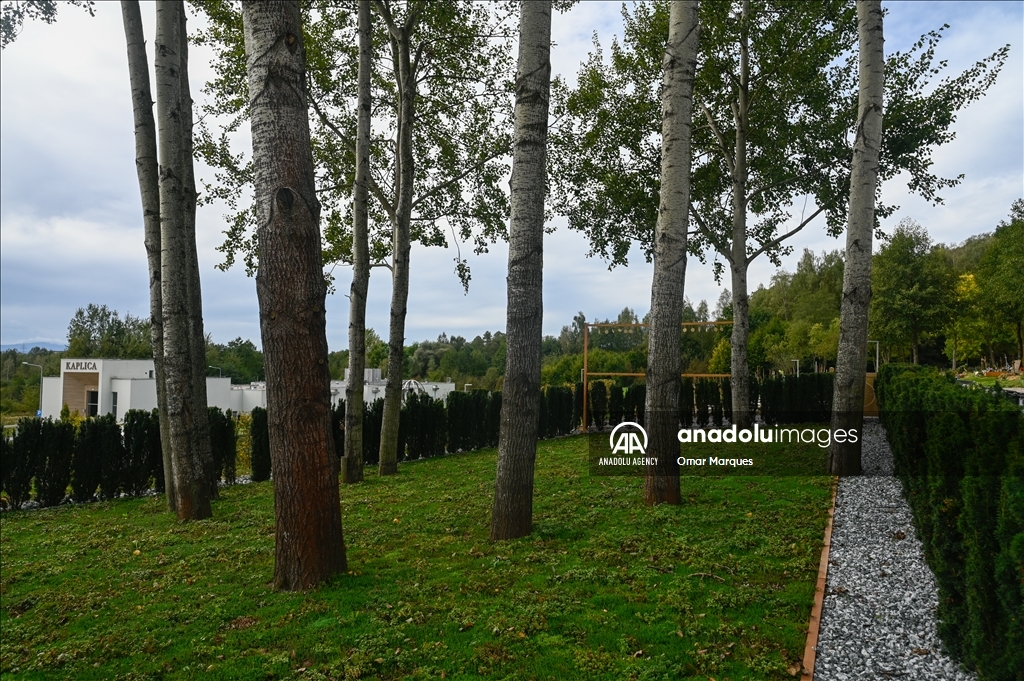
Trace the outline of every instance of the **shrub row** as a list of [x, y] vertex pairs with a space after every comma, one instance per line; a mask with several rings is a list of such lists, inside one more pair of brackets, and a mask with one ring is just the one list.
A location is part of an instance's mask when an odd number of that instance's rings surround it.
[[834, 380], [833, 373], [811, 373], [798, 376], [788, 375], [767, 378], [760, 383], [758, 390], [760, 397], [760, 413], [764, 422], [774, 424], [820, 422], [828, 422], [831, 417]]
[[[131, 410], [126, 413], [123, 426], [118, 424], [112, 414], [84, 420], [78, 423], [26, 417], [20, 420], [13, 438], [0, 437], [0, 485], [7, 494], [13, 507], [19, 508], [30, 499], [34, 488], [36, 501], [41, 507], [61, 504], [68, 496], [76, 502], [115, 498], [120, 495], [139, 496], [152, 488], [159, 492], [165, 490], [158, 416], [156, 411]], [[230, 412], [224, 415], [218, 408], [210, 408], [211, 440], [213, 451], [213, 480], [227, 479], [230, 484], [235, 479], [235, 424]]]
[[1024, 417], [1019, 408], [987, 390], [959, 387], [952, 379], [933, 370], [903, 365], [882, 366], [875, 383], [881, 418], [893, 451], [895, 469], [913, 513], [916, 528], [939, 586], [939, 633], [949, 651], [983, 678], [998, 681], [1016, 679], [1024, 666]]

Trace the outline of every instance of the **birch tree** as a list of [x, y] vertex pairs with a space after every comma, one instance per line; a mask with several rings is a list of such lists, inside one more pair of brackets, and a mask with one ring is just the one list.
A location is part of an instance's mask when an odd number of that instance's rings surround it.
[[370, 0], [359, 0], [358, 13], [358, 28], [359, 50], [357, 103], [357, 123], [355, 145], [355, 177], [353, 191], [352, 268], [353, 275], [350, 291], [349, 346], [349, 368], [346, 392], [345, 435], [342, 481], [349, 483], [363, 480], [363, 401], [364, 371], [366, 362], [365, 324], [367, 294], [370, 273], [368, 196], [369, 162], [371, 134], [371, 95], [372, 33]]
[[[195, 214], [196, 196], [192, 171], [191, 100], [189, 96], [184, 6], [181, 0], [164, 0], [157, 5], [155, 76], [157, 91], [157, 120], [159, 131], [159, 181], [161, 237], [161, 293], [167, 410], [177, 511], [179, 519], [201, 519], [211, 516], [211, 460], [205, 384], [205, 343], [201, 346], [195, 335], [202, 339], [201, 307], [195, 244]], [[200, 375], [196, 368], [201, 360], [204, 369]], [[195, 356], [202, 346], [202, 355]]]
[[671, 3], [667, 43], [664, 51], [661, 95], [662, 121], [660, 203], [654, 237], [654, 269], [651, 296], [646, 403], [646, 421], [650, 439], [648, 454], [658, 462], [645, 467], [644, 499], [647, 505], [680, 503], [677, 429], [681, 366], [680, 352], [682, 313], [685, 303], [684, 288], [687, 257], [687, 237], [690, 197], [691, 129], [693, 109], [693, 94], [700, 33], [697, 0], [677, 0]]
[[243, 11], [252, 132], [255, 199], [259, 227], [259, 266], [257, 288], [266, 371], [268, 415], [275, 500], [275, 587], [284, 590], [308, 589], [347, 569], [338, 486], [339, 467], [332, 436], [325, 305], [326, 285], [322, 270], [320, 207], [316, 194], [306, 95], [306, 54], [298, 1], [269, 3], [244, 2]]
[[[858, 78], [859, 84], [858, 112], [851, 171], [843, 289], [840, 318], [840, 331], [833, 399], [832, 428], [862, 430], [871, 285], [872, 239], [875, 226], [875, 204], [882, 133], [885, 74], [883, 16], [880, 0], [857, 0], [859, 56]], [[829, 450], [829, 472], [834, 475], [860, 475], [862, 438], [840, 442], [833, 437]]]
[[543, 305], [543, 257], [544, 207], [546, 191], [546, 150], [551, 69], [550, 46], [552, 2], [548, 1], [521, 2], [519, 50], [515, 87], [515, 126], [512, 169], [507, 292], [506, 368], [502, 394], [497, 472], [490, 538], [494, 541], [527, 536], [532, 530], [532, 502], [540, 397], [540, 377]]
[[126, 40], [135, 127], [136, 165], [142, 201], [145, 243], [149, 276], [150, 308], [150, 329], [155, 375], [166, 501], [169, 511], [177, 512], [168, 417], [164, 360], [163, 323], [161, 284], [161, 234], [159, 176], [157, 152], [157, 132], [153, 112], [153, 103], [141, 13], [138, 0], [122, 0], [121, 7]]

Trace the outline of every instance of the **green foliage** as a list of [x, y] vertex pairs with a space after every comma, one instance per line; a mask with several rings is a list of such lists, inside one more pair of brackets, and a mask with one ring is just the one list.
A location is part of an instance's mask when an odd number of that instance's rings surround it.
[[892, 364], [882, 367], [876, 382], [881, 415], [893, 449], [896, 469], [909, 502], [924, 549], [939, 586], [939, 632], [947, 649], [983, 678], [1009, 681], [1016, 678], [1024, 659], [1019, 643], [1024, 639], [1024, 621], [1020, 616], [1024, 593], [1019, 577], [1024, 569], [1024, 497], [1021, 483], [1024, 466], [1020, 448], [1024, 433], [1024, 416], [1013, 403], [986, 389], [961, 386], [940, 373], [917, 367]]
[[609, 421], [610, 425], [614, 426], [623, 421], [624, 401], [624, 392], [621, 386], [613, 384], [610, 389], [609, 396]]
[[53, 506], [61, 503], [66, 496], [71, 476], [71, 467], [75, 438], [75, 426], [69, 422], [47, 419], [40, 422], [41, 432], [40, 449], [37, 455], [37, 469], [35, 475], [36, 499], [42, 507]]
[[599, 380], [591, 382], [588, 404], [588, 409], [593, 411], [594, 423], [600, 431], [605, 426], [608, 407], [607, 387], [604, 381]]
[[251, 463], [252, 481], [257, 482], [269, 480], [271, 475], [271, 464], [269, 430], [266, 410], [257, 406], [251, 413], [250, 439], [251, 445]]
[[689, 377], [682, 377], [680, 385], [680, 394], [679, 401], [680, 421], [683, 428], [689, 428], [693, 425], [695, 404], [694, 379]]
[[217, 407], [208, 407], [212, 460], [213, 467], [212, 476], [215, 485], [222, 477], [227, 484], [234, 484], [236, 477], [236, 457], [237, 447], [236, 424], [230, 409], [225, 413]]
[[20, 508], [30, 497], [33, 477], [36, 473], [39, 463], [39, 454], [42, 448], [42, 419], [25, 417], [19, 420], [15, 434], [5, 451], [7, 458], [3, 463], [5, 469], [4, 482], [4, 490], [7, 494], [13, 508]]
[[0, 410], [5, 416], [24, 415], [34, 415], [39, 407], [40, 370], [35, 366], [28, 366], [24, 363], [42, 366], [44, 376], [55, 376], [60, 374], [60, 361], [64, 353], [36, 347], [24, 352], [11, 348], [2, 352], [0, 363]]
[[112, 413], [92, 419], [98, 432], [96, 436], [98, 447], [96, 452], [99, 466], [99, 485], [102, 498], [107, 499], [116, 498], [123, 488], [126, 463], [126, 456], [120, 427]]
[[152, 347], [149, 320], [126, 314], [123, 321], [116, 310], [111, 310], [105, 305], [98, 306], [90, 303], [86, 308], [78, 308], [69, 323], [67, 336], [68, 344], [67, 354], [72, 357], [130, 359], [152, 359]]
[[834, 373], [811, 373], [799, 375], [780, 375], [764, 379], [758, 387], [762, 420], [768, 424], [821, 423], [828, 422], [831, 414], [834, 383]]
[[253, 342], [239, 337], [225, 345], [214, 343], [208, 338], [206, 345], [206, 360], [211, 375], [230, 377], [234, 383], [250, 383], [263, 379], [265, 375], [263, 353], [258, 350]]
[[[128, 410], [124, 416], [123, 435], [125, 455], [125, 463], [122, 481], [122, 489], [128, 496], [138, 496], [150, 488], [151, 483], [157, 478], [159, 491], [163, 491], [163, 467], [157, 410], [150, 411], [138, 410]], [[211, 437], [213, 432], [211, 422]]]
[[50, 25], [56, 21], [57, 10], [60, 5], [67, 5], [80, 7], [86, 10], [90, 16], [94, 16], [95, 0], [63, 0], [59, 2], [55, 0], [22, 0], [14, 2], [5, 2], [0, 11], [0, 48], [5, 48], [16, 39], [22, 29], [25, 20], [40, 20]]

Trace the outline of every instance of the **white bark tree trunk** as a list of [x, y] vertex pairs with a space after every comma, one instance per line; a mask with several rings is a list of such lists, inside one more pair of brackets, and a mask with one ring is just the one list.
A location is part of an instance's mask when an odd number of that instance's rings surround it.
[[149, 274], [150, 308], [150, 328], [154, 363], [166, 501], [169, 511], [176, 512], [176, 506], [171, 447], [167, 409], [166, 383], [164, 361], [163, 317], [161, 287], [161, 228], [157, 136], [142, 20], [138, 0], [122, 0], [121, 7], [126, 40], [135, 129], [136, 163], [143, 209], [145, 243]]
[[363, 481], [363, 395], [365, 360], [365, 314], [370, 268], [368, 238], [368, 192], [371, 104], [372, 34], [370, 0], [359, 0], [358, 17], [359, 52], [358, 91], [357, 101], [356, 170], [353, 201], [353, 276], [350, 292], [349, 369], [346, 390], [345, 434], [342, 480], [347, 483]]
[[543, 300], [542, 289], [544, 206], [546, 190], [546, 156], [551, 66], [550, 61], [551, 1], [521, 2], [519, 52], [516, 78], [515, 127], [512, 174], [510, 182], [511, 202], [507, 288], [507, 352], [501, 411], [496, 483], [490, 537], [492, 541], [510, 539], [527, 535], [532, 531], [532, 502], [540, 397], [540, 382]]
[[253, 148], [254, 185], [259, 245], [259, 269], [257, 277], [261, 330], [266, 366], [268, 415], [275, 501], [275, 588], [287, 590], [309, 589], [346, 569], [338, 483], [339, 464], [335, 451], [331, 423], [325, 300], [327, 287], [322, 268], [320, 205], [316, 194], [306, 95], [306, 59], [298, 0], [283, 2], [243, 2], [243, 17]]
[[657, 459], [658, 465], [645, 468], [644, 499], [647, 505], [680, 503], [677, 429], [679, 425], [678, 407], [681, 365], [680, 347], [691, 185], [690, 180], [693, 95], [700, 32], [697, 0], [676, 0], [671, 3], [668, 41], [663, 59], [662, 114], [662, 149], [660, 203], [654, 241], [654, 271], [652, 283], [646, 401], [646, 423], [649, 436], [648, 457]]
[[411, 35], [415, 25], [416, 10], [409, 8], [410, 15], [402, 25], [398, 25], [388, 13], [383, 15], [388, 24], [398, 83], [398, 145], [396, 179], [397, 183], [395, 213], [393, 221], [392, 299], [390, 311], [388, 363], [379, 459], [379, 474], [384, 475], [397, 475], [399, 421], [402, 404], [402, 384], [404, 365], [404, 330], [407, 311], [411, 241], [410, 227], [413, 203], [414, 159], [412, 147], [416, 89], [411, 62]]
[[[194, 183], [192, 179], [191, 130], [184, 127], [191, 122], [191, 112], [182, 110], [191, 106], [187, 87], [182, 84], [187, 78], [187, 57], [183, 57], [185, 41], [183, 3], [179, 0], [164, 0], [158, 4], [155, 66], [159, 133], [161, 249], [161, 287], [164, 324], [164, 347], [168, 418], [178, 518], [183, 519], [202, 519], [211, 515], [209, 478], [209, 436], [207, 427], [204, 438], [199, 429], [206, 422], [205, 390], [200, 404], [195, 381], [192, 296], [194, 286], [190, 250], [194, 248]], [[205, 389], [205, 372], [202, 383]]]
[[[854, 428], [862, 432], [868, 332], [868, 318], [871, 295], [871, 265], [875, 202], [883, 117], [884, 61], [883, 15], [880, 0], [857, 0], [859, 46], [859, 107], [851, 173], [846, 253], [837, 363], [834, 387], [832, 430]], [[835, 475], [859, 475], [861, 471], [861, 437], [854, 442], [839, 442], [833, 438], [829, 452], [829, 472]]]

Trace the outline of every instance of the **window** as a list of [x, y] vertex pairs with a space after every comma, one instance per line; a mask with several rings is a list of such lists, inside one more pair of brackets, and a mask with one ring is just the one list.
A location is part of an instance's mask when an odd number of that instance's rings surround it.
[[94, 417], [98, 415], [99, 394], [98, 391], [87, 391], [86, 417]]

